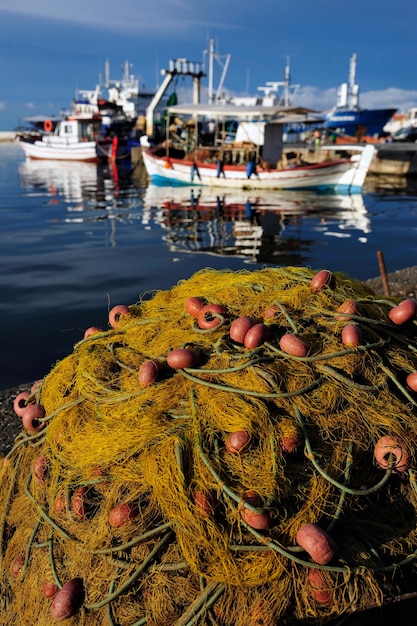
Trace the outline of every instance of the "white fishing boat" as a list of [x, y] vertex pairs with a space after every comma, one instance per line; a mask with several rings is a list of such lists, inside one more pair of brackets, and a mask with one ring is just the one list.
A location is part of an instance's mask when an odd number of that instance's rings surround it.
[[100, 81], [93, 90], [83, 89], [78, 89], [72, 104], [72, 114], [77, 117], [89, 117], [93, 114], [101, 114], [102, 118], [107, 117], [113, 118], [116, 114], [123, 115], [126, 120], [135, 121], [139, 115], [144, 115], [147, 107], [155, 95], [154, 91], [144, 91], [141, 87], [138, 79], [130, 72], [132, 66], [127, 59], [124, 63], [121, 78], [112, 79], [110, 73], [110, 62], [106, 59], [105, 66], [105, 79], [102, 85]]
[[[290, 83], [288, 62], [284, 81], [268, 85], [269, 105], [264, 98], [251, 104], [224, 102], [212, 95], [207, 104], [200, 103], [200, 80], [205, 74], [198, 65], [184, 59], [170, 60], [168, 68], [161, 72], [165, 77], [146, 113], [146, 133], [140, 140], [144, 164], [151, 181], [156, 184], [179, 185], [196, 185], [224, 188], [286, 190], [299, 189], [330, 189], [343, 192], [356, 193], [361, 191], [375, 151], [375, 147], [356, 144], [346, 148], [343, 158], [338, 158], [331, 147], [319, 157], [314, 150], [297, 151], [292, 143], [289, 148], [285, 141], [286, 129], [301, 125], [305, 128], [312, 128], [324, 121], [317, 111], [290, 105]], [[165, 124], [158, 128], [155, 123], [154, 112], [167, 88], [177, 75], [187, 76], [193, 79], [193, 102], [189, 104], [175, 104], [166, 107]], [[276, 92], [279, 86], [284, 86], [284, 98], [278, 98]], [[210, 45], [210, 68], [214, 57], [214, 46]], [[274, 89], [275, 97], [269, 92]]]
[[[320, 162], [302, 160], [297, 153], [289, 153], [283, 141], [284, 126], [302, 121], [307, 123], [315, 121], [314, 113], [301, 108], [237, 106], [226, 104], [186, 104], [168, 107], [168, 115], [175, 121], [177, 128], [171, 124], [165, 141], [155, 146], [150, 145], [145, 136], [141, 141], [144, 164], [152, 182], [173, 185], [198, 185], [225, 188], [258, 189], [330, 189], [352, 193], [361, 192], [375, 150], [373, 146], [352, 145], [350, 157], [339, 159], [328, 157]], [[234, 124], [237, 131], [235, 135], [229, 130]]]
[[24, 151], [27, 158], [56, 160], [93, 162], [108, 157], [108, 152], [103, 147], [101, 155], [97, 145], [97, 134], [101, 132], [101, 120], [92, 118], [83, 119], [65, 119], [58, 122], [53, 132], [48, 132], [47, 127], [45, 133], [38, 137], [23, 132], [16, 134], [16, 140]]
[[[137, 143], [135, 126], [139, 113], [143, 116], [146, 107], [154, 94], [139, 92], [139, 82], [129, 73], [130, 63], [125, 62], [122, 80], [110, 80], [110, 62], [106, 61], [106, 81], [104, 85], [97, 84], [95, 90], [79, 90], [72, 103], [71, 110], [63, 111], [60, 118], [24, 118], [30, 128], [23, 127], [16, 132], [16, 138], [28, 158], [67, 161], [91, 161], [106, 160], [112, 157], [120, 159], [129, 157], [131, 146]], [[102, 88], [107, 88], [107, 98], [102, 96]]]

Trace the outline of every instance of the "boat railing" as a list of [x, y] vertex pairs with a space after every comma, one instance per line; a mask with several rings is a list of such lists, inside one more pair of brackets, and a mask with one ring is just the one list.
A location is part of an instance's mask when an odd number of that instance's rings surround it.
[[182, 141], [177, 141], [172, 136], [171, 139], [163, 144], [166, 151], [166, 156], [173, 156], [182, 153], [187, 160], [194, 160], [217, 163], [219, 162], [229, 165], [239, 165], [246, 164], [250, 161], [259, 161], [259, 151], [255, 145], [250, 143], [211, 145], [197, 144], [191, 141], [188, 145]]

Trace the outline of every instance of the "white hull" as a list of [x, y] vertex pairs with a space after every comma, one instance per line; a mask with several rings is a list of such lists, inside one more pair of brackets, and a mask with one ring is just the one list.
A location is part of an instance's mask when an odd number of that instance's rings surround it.
[[45, 139], [42, 141], [37, 141], [34, 143], [19, 140], [19, 144], [24, 151], [27, 157], [33, 159], [59, 160], [64, 161], [80, 161], [89, 162], [98, 160], [96, 145], [95, 141], [89, 141], [70, 144], [66, 144], [63, 142], [49, 142]]
[[277, 190], [282, 189], [330, 189], [360, 193], [374, 153], [374, 147], [370, 145], [364, 148], [361, 153], [352, 160], [336, 161], [279, 170], [263, 170], [258, 167], [255, 173], [248, 178], [245, 166], [223, 166], [223, 174], [219, 175], [216, 164], [200, 163], [194, 164], [190, 161], [155, 156], [151, 150], [143, 149], [142, 153], [145, 166], [152, 182], [173, 185], [199, 185], [220, 188], [263, 189]]

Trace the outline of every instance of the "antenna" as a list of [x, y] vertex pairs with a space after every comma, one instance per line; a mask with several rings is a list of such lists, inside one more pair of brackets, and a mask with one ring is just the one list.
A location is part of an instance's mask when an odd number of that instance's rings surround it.
[[[211, 37], [209, 43], [209, 48], [208, 52], [209, 56], [208, 90], [208, 101], [211, 105], [220, 98], [224, 82], [228, 69], [231, 56], [230, 54], [224, 55], [220, 55], [215, 52], [214, 41]], [[214, 60], [222, 67], [222, 72], [215, 96], [214, 95], [213, 83], [214, 79]], [[203, 51], [203, 55], [207, 54], [207, 50]], [[223, 57], [226, 61], [222, 62]]]
[[[284, 81], [268, 81], [264, 87], [258, 87], [257, 89], [264, 92], [264, 99], [272, 99], [273, 95], [277, 104], [287, 107], [291, 106], [291, 98], [296, 92], [300, 85], [298, 84], [291, 84], [290, 71], [290, 63], [289, 56], [287, 56], [284, 72]], [[283, 89], [282, 95], [279, 94], [279, 88], [282, 87]], [[265, 104], [270, 102], [264, 102]]]
[[358, 108], [359, 104], [359, 85], [355, 83], [356, 77], [357, 55], [355, 51], [352, 56], [350, 61], [349, 76], [348, 99], [348, 106], [353, 109]]
[[354, 87], [356, 78], [356, 74], [357, 56], [356, 51], [352, 56], [350, 62], [349, 81], [349, 85], [351, 89]]

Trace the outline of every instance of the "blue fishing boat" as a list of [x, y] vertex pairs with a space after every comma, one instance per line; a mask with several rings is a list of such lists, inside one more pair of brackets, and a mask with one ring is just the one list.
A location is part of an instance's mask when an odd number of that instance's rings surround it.
[[356, 72], [357, 56], [355, 52], [350, 60], [349, 82], [341, 85], [338, 91], [338, 98], [336, 106], [326, 114], [325, 120], [322, 126], [327, 129], [334, 131], [338, 134], [362, 139], [366, 137], [376, 138], [381, 136], [384, 126], [392, 117], [395, 113], [397, 109], [393, 108], [375, 109], [362, 109], [359, 105], [359, 86], [356, 82]]

